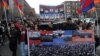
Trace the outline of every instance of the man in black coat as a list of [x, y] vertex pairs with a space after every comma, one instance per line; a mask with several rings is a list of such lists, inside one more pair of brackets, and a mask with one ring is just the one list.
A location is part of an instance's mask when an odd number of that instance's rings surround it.
[[3, 34], [3, 28], [0, 23], [0, 44], [3, 45], [3, 36], [2, 38]]
[[77, 24], [73, 23], [71, 18], [68, 18], [67, 21], [63, 27], [64, 27], [64, 30], [76, 30], [77, 28]]
[[20, 30], [16, 29], [16, 28], [14, 24], [11, 24], [10, 30], [9, 41], [10, 39], [9, 43], [9, 47], [12, 52], [12, 56], [18, 56], [16, 54], [17, 50], [17, 46], [18, 40], [21, 34]]

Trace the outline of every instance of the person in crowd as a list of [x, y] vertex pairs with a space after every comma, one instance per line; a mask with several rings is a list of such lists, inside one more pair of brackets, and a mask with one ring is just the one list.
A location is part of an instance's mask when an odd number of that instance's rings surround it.
[[71, 18], [68, 18], [66, 23], [64, 27], [65, 29], [63, 30], [76, 30], [77, 29], [77, 25], [74, 23], [73, 23]]
[[91, 29], [92, 25], [92, 23], [90, 22], [88, 23], [86, 28], [89, 29]]
[[24, 50], [28, 48], [24, 46], [27, 46], [27, 32], [26, 28], [27, 30], [27, 26], [23, 24], [20, 30], [21, 31], [21, 35], [19, 39], [19, 44], [20, 48], [21, 56], [26, 56], [28, 54], [26, 52], [28, 51]]
[[3, 45], [3, 27], [1, 25], [1, 21], [0, 23], [0, 45]]
[[[95, 38], [96, 44], [95, 45], [97, 48], [100, 44], [100, 20], [95, 20], [95, 29], [94, 27], [95, 34]], [[98, 30], [97, 28], [98, 26]]]
[[38, 25], [39, 24], [35, 23], [33, 28], [34, 28], [33, 32], [34, 30], [34, 36], [37, 40], [40, 36], [40, 34], [39, 30]]
[[79, 30], [83, 30], [83, 23], [84, 22], [80, 21], [78, 27]]
[[40, 24], [39, 27], [40, 30], [47, 30], [48, 28], [48, 24]]
[[9, 36], [9, 47], [12, 52], [12, 56], [17, 56], [16, 51], [17, 53], [17, 46], [18, 40], [21, 35], [21, 33], [19, 29], [17, 28], [16, 27], [13, 22], [12, 24], [11, 22], [10, 26], [10, 30], [8, 31], [10, 31]]
[[51, 21], [48, 25], [48, 30], [51, 31], [53, 30], [53, 23]]
[[[14, 23], [17, 29], [20, 30], [22, 22], [20, 21], [22, 20], [17, 20], [19, 21], [14, 21]], [[12, 23], [13, 23], [13, 22], [12, 21]]]

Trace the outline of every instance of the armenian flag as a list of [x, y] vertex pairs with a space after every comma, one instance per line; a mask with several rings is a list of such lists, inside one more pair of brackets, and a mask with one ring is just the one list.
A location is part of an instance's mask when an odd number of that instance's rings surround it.
[[92, 0], [80, 0], [81, 6], [78, 10], [78, 13], [85, 12], [87, 12], [94, 7], [95, 7], [94, 1]]
[[96, 4], [100, 4], [100, 0], [94, 0], [95, 5]]

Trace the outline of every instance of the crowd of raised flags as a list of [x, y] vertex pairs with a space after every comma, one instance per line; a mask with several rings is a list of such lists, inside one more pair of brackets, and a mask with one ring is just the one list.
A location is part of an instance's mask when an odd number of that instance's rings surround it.
[[[0, 11], [2, 11], [7, 12], [3, 10], [8, 10], [9, 12], [11, 8], [12, 9], [16, 7], [20, 14], [23, 15], [24, 15], [24, 13], [22, 9], [23, 9], [23, 6], [21, 2], [20, 4], [18, 0], [0, 0], [0, 9], [3, 9]], [[11, 1], [12, 1], [12, 2], [11, 3]], [[2, 13], [3, 12], [1, 12], [1, 13]], [[4, 15], [5, 15], [5, 14], [4, 13]], [[7, 13], [7, 15], [8, 15], [8, 14]]]

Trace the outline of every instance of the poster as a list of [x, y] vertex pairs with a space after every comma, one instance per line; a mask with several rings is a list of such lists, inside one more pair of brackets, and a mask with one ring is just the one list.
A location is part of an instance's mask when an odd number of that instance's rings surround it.
[[60, 19], [64, 19], [64, 4], [60, 4], [62, 5], [52, 6], [44, 5], [40, 5], [40, 20], [45, 21], [53, 21], [60, 18]]
[[95, 47], [94, 32], [91, 30], [83, 30], [81, 31], [77, 30], [79, 31], [71, 30], [56, 30], [54, 31], [38, 31], [39, 35], [37, 33], [38, 37], [39, 38], [32, 39], [30, 38], [31, 36], [33, 37], [32, 35], [30, 36], [31, 32], [30, 34], [30, 31], [28, 32], [30, 37], [29, 38], [28, 37], [29, 43], [29, 55], [32, 56], [95, 56]]

